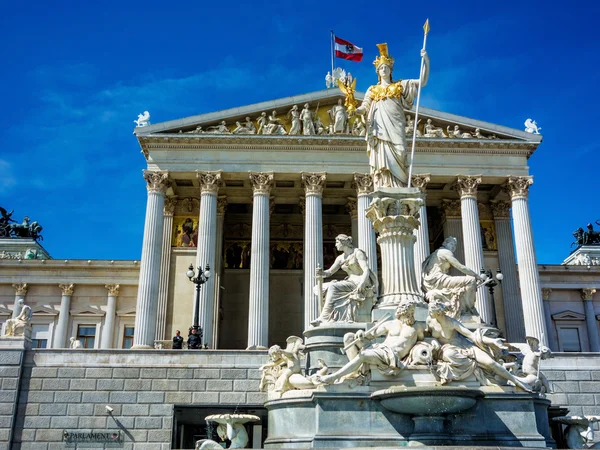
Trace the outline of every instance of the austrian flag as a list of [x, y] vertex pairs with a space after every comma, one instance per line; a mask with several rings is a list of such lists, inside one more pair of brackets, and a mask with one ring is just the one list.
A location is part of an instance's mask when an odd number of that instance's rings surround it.
[[363, 59], [363, 49], [358, 47], [347, 41], [335, 36], [335, 56], [344, 59], [359, 62]]

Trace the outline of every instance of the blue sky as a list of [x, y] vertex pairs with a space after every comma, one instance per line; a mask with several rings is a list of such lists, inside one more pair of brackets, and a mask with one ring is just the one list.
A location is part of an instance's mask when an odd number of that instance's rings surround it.
[[457, 7], [445, 2], [340, 2], [252, 2], [219, 4], [212, 2], [30, 2], [4, 4], [0, 25], [2, 72], [0, 121], [0, 205], [14, 212], [19, 221], [25, 214], [44, 225], [43, 244], [53, 257], [75, 259], [140, 259], [147, 191], [141, 173], [146, 164], [132, 131], [136, 114], [149, 109], [153, 123], [323, 89], [323, 77], [330, 67], [329, 30], [365, 49], [364, 62], [342, 64], [358, 78], [358, 89], [364, 91], [375, 77], [371, 63], [376, 55], [376, 43], [387, 42], [396, 62], [394, 74], [400, 78], [417, 77], [423, 22], [429, 16], [432, 29], [427, 43], [431, 61], [431, 78], [423, 94], [423, 106], [520, 129], [526, 117], [534, 118], [543, 129], [544, 141], [529, 161], [535, 183], [530, 191], [530, 207], [539, 263], [559, 263], [568, 255], [573, 229], [600, 218], [599, 184], [596, 175], [600, 166], [597, 111], [600, 74], [598, 18], [600, 7], [596, 1], [562, 3], [562, 8], [549, 8], [550, 2], [461, 2]]

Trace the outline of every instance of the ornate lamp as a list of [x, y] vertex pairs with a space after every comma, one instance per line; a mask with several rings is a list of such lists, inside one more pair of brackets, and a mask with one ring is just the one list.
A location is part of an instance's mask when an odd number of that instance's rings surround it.
[[497, 320], [495, 307], [494, 290], [495, 287], [502, 283], [503, 275], [499, 267], [496, 272], [495, 279], [493, 278], [493, 274], [491, 270], [487, 270], [482, 267], [480, 270], [480, 275], [485, 280], [485, 284], [488, 288], [490, 294], [492, 311], [492, 325], [497, 327]]
[[196, 294], [195, 298], [196, 302], [196, 306], [192, 328], [196, 329], [201, 341], [203, 336], [201, 327], [199, 325], [200, 292], [200, 286], [206, 283], [210, 277], [211, 273], [209, 265], [207, 264], [203, 272], [199, 266], [198, 269], [198, 273], [197, 277], [192, 263], [190, 265], [186, 274], [190, 281], [196, 285]]

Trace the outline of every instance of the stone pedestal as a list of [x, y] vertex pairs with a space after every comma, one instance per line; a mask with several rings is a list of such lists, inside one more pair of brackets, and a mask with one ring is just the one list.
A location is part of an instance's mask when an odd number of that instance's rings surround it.
[[307, 357], [307, 366], [309, 374], [314, 373], [319, 367], [318, 362], [319, 358], [325, 361], [331, 372], [340, 368], [348, 362], [348, 358], [343, 351], [344, 344], [343, 339], [345, 334], [350, 332], [354, 333], [360, 329], [364, 330], [368, 327], [366, 323], [361, 323], [331, 322], [322, 324], [317, 327], [311, 327], [304, 331], [305, 342]]
[[403, 301], [423, 302], [423, 295], [419, 287], [414, 270], [414, 246], [416, 239], [414, 232], [419, 226], [419, 210], [424, 203], [423, 194], [418, 188], [384, 188], [372, 193], [373, 200], [367, 211], [367, 216], [371, 221], [375, 230], [378, 234], [377, 241], [380, 245], [382, 258], [382, 277], [378, 300], [373, 311], [373, 320], [377, 319], [387, 310], [393, 310]]

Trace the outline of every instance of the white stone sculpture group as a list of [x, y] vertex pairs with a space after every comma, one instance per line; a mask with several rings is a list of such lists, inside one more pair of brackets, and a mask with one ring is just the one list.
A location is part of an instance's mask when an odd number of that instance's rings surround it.
[[7, 320], [5, 325], [4, 336], [13, 337], [18, 337], [26, 335], [26, 330], [31, 328], [32, 311], [30, 307], [24, 303], [24, 299], [19, 299], [17, 307], [19, 312], [15, 317]]
[[144, 127], [150, 125], [150, 114], [148, 111], [144, 111], [142, 114], [138, 114], [138, 118], [133, 121], [135, 122], [137, 127]]

